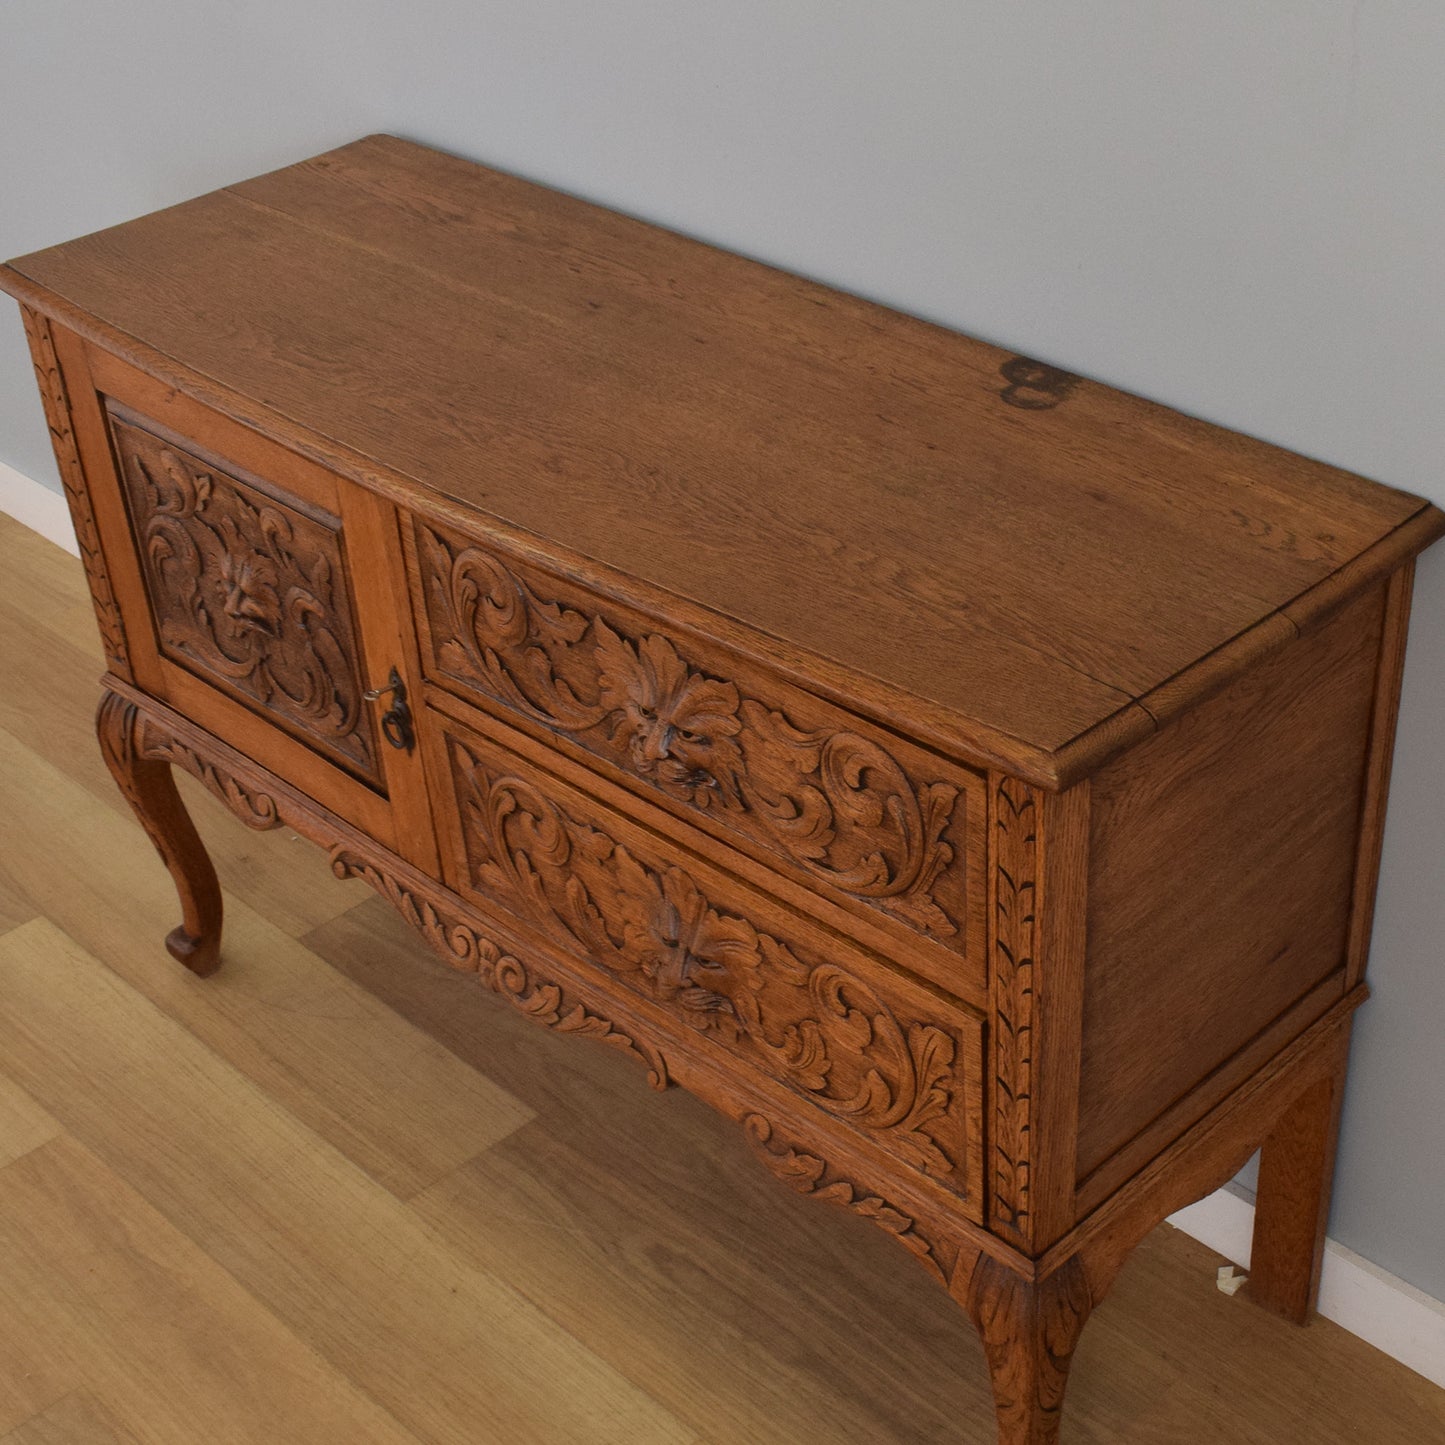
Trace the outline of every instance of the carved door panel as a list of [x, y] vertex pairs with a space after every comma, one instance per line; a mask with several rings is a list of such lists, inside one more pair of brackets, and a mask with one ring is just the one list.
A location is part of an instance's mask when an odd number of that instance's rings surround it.
[[436, 854], [421, 762], [404, 730], [383, 723], [396, 715], [397, 694], [387, 690], [393, 674], [414, 700], [417, 674], [397, 521], [392, 504], [100, 350], [66, 342], [65, 371], [78, 451], [127, 640], [122, 673], [327, 808], [422, 866], [435, 866]]
[[112, 403], [110, 425], [161, 654], [258, 711], [364, 781], [382, 787], [376, 709], [367, 706], [359, 636], [343, 552], [340, 518], [282, 496], [259, 479], [243, 478]]

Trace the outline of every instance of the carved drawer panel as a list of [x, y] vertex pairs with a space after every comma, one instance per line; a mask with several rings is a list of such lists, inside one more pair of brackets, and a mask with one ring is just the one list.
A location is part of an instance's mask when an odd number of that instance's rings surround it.
[[847, 907], [864, 910], [899, 937], [907, 963], [948, 987], [984, 977], [983, 821], [986, 795], [982, 779], [736, 661], [672, 638], [642, 617], [418, 518], [414, 522], [412, 557], [425, 668], [451, 691], [529, 721], [613, 767], [626, 783]]
[[172, 661], [262, 713], [355, 774], [379, 783], [374, 719], [364, 703], [357, 628], [345, 570], [339, 520], [306, 504], [281, 500], [270, 486], [228, 471], [111, 402], [109, 421], [161, 652]]
[[445, 778], [448, 881], [464, 895], [518, 920], [673, 1016], [695, 1036], [858, 1130], [888, 1154], [966, 1197], [981, 1217], [981, 1021], [971, 1011], [937, 995], [771, 900], [450, 718], [432, 712], [424, 719], [429, 765]]

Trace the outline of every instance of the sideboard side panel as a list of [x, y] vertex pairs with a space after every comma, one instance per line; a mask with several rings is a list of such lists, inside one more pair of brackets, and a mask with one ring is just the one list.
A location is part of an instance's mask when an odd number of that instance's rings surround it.
[[1385, 587], [1363, 595], [1213, 699], [1181, 717], [1094, 779], [1078, 1167], [1081, 1182], [1096, 1174], [1084, 1203], [1147, 1161], [1132, 1144], [1148, 1131], [1147, 1157], [1169, 1142], [1231, 1085], [1229, 1065], [1253, 1050], [1269, 1057], [1342, 996], [1377, 672], [1385, 626]]

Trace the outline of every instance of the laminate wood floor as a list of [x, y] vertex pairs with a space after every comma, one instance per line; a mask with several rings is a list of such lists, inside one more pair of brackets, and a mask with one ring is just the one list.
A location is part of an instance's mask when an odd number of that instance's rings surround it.
[[[104, 771], [89, 729], [101, 659], [78, 562], [0, 516], [0, 1354], [0, 1445], [814, 1445], [988, 1445], [994, 1433], [981, 1351], [961, 1311], [892, 1243], [863, 1221], [785, 1192], [754, 1162], [735, 1127], [677, 1091], [658, 1096], [625, 1058], [536, 1027], [434, 959], [369, 889], [333, 880], [320, 853], [287, 832], [251, 834], [186, 777], [182, 782], [227, 888], [226, 965], [210, 982], [187, 976], [160, 947], [177, 914], [170, 882]], [[1065, 1440], [1126, 1445], [1445, 1442], [1445, 1393], [1327, 1321], [1299, 1331], [1214, 1288], [1215, 1255], [1165, 1225], [1143, 1245], [1086, 1331], [1072, 1380]]]

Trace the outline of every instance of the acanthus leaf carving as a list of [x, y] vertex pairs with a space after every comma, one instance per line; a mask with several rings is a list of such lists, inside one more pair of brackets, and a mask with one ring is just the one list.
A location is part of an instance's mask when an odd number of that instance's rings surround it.
[[240, 694], [352, 767], [374, 778], [377, 768], [372, 720], [363, 707], [357, 643], [336, 531], [193, 456], [160, 437], [113, 415], [111, 419], [162, 649], [175, 660]]
[[1029, 1281], [1003, 1260], [982, 1253], [970, 1265], [960, 1261], [950, 1290], [967, 1310], [979, 1332], [989, 1364], [1001, 1439], [1056, 1440], [1072, 1357], [1097, 1298], [1083, 1255], [1076, 1254], [1043, 1278]]
[[491, 766], [469, 743], [447, 732], [471, 885], [485, 897], [498, 899], [628, 985], [725, 1049], [752, 1059], [768, 1073], [834, 1115], [873, 1133], [908, 1164], [937, 1178], [950, 1178], [957, 1169], [954, 1110], [957, 1043], [951, 1034], [929, 1022], [904, 1023], [870, 986], [831, 963], [804, 959], [793, 947], [709, 899], [692, 874], [670, 862], [652, 860], [547, 797], [532, 783]]
[[959, 804], [959, 788], [943, 781], [914, 782], [891, 752], [856, 731], [801, 728], [781, 711], [687, 662], [671, 639], [655, 632], [628, 637], [604, 619], [540, 597], [526, 581], [490, 554], [418, 522], [418, 555], [437, 662], [443, 670], [548, 727], [558, 729], [673, 800], [716, 817], [730, 828], [778, 850], [806, 873], [936, 939], [954, 938], [960, 927], [936, 897], [938, 882], [955, 861], [955, 849], [945, 836]]
[[915, 1220], [906, 1212], [882, 1198], [835, 1174], [821, 1157], [775, 1141], [773, 1125], [763, 1116], [752, 1112], [742, 1119], [745, 1135], [757, 1156], [779, 1180], [799, 1193], [844, 1208], [875, 1223], [911, 1253], [940, 1283], [948, 1284], [948, 1271], [933, 1242], [921, 1232]]
[[666, 1089], [671, 1081], [665, 1060], [656, 1049], [624, 1032], [615, 1023], [577, 1001], [566, 999], [561, 985], [538, 977], [520, 960], [450, 908], [441, 892], [431, 897], [419, 887], [403, 883], [391, 870], [342, 843], [331, 850], [331, 868], [337, 878], [361, 878], [390, 902], [406, 922], [452, 967], [472, 974], [529, 1019], [561, 1033], [585, 1037], [633, 1055], [645, 1065], [653, 1088]]

